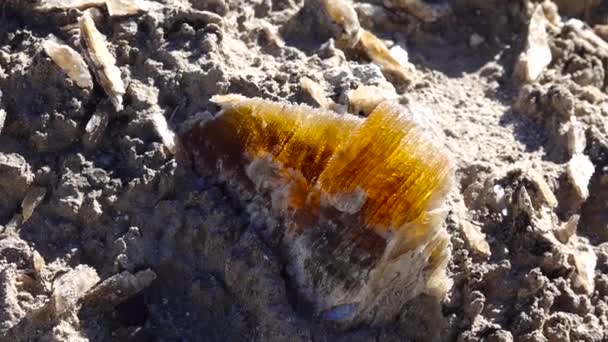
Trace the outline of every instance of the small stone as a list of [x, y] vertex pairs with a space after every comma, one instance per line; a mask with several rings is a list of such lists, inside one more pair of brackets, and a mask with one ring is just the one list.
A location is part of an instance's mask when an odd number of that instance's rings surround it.
[[21, 204], [23, 221], [24, 223], [29, 220], [37, 206], [42, 202], [46, 194], [46, 188], [42, 187], [33, 187], [28, 190]]
[[485, 38], [476, 33], [474, 33], [470, 36], [469, 41], [469, 45], [472, 47], [476, 47], [484, 43], [485, 42]]
[[579, 197], [583, 201], [589, 197], [589, 191], [588, 186], [592, 176], [595, 171], [595, 167], [587, 155], [581, 154], [577, 154], [567, 163], [566, 171], [569, 179]]
[[339, 28], [339, 33], [333, 33], [334, 37], [343, 46], [351, 47], [355, 45], [359, 39], [360, 25], [357, 14], [352, 6], [350, 2], [342, 0], [314, 0], [316, 1], [320, 1], [323, 12], [336, 27], [331, 29]]
[[562, 0], [553, 0], [553, 1], [559, 9], [560, 14], [570, 17], [580, 17], [587, 16], [601, 4], [602, 4], [602, 0], [588, 0], [584, 1]]
[[542, 175], [534, 169], [530, 169], [526, 172], [532, 182], [534, 183], [540, 195], [543, 202], [542, 204], [546, 205], [552, 209], [556, 208], [558, 204], [558, 200], [549, 186]]
[[516, 67], [516, 74], [527, 82], [532, 82], [536, 80], [547, 66], [551, 63], [552, 57], [551, 50], [549, 46], [548, 37], [546, 30], [546, 19], [541, 5], [537, 5], [530, 20], [528, 27], [528, 33], [525, 50], [520, 55]]
[[403, 52], [397, 52], [397, 58], [394, 56], [382, 40], [369, 31], [362, 29], [361, 30], [360, 38], [357, 44], [356, 49], [369, 58], [374, 63], [380, 67], [383, 71], [396, 77], [406, 84], [413, 84], [415, 77], [415, 67], [405, 59], [397, 59], [399, 58], [403, 58]]
[[40, 275], [46, 265], [46, 263], [44, 259], [40, 254], [39, 252], [34, 250], [32, 254], [32, 262], [33, 268], [36, 274]]
[[124, 16], [137, 14], [142, 9], [135, 0], [105, 0], [107, 9], [110, 16]]
[[554, 27], [559, 28], [563, 25], [559, 10], [557, 6], [553, 1], [549, 0], [544, 0], [541, 4], [543, 8], [544, 14], [547, 19], [549, 23], [551, 23]]
[[569, 30], [571, 30], [577, 34], [581, 38], [591, 45], [599, 50], [598, 53], [604, 56], [608, 53], [608, 43], [606, 41], [596, 34], [597, 33], [589, 28], [586, 23], [578, 19], [573, 18], [568, 20], [565, 24]]
[[477, 226], [464, 219], [461, 222], [461, 229], [470, 247], [477, 253], [481, 255], [486, 258], [490, 257], [492, 253], [491, 252], [490, 246], [485, 237], [485, 234], [482, 233], [480, 227]]
[[21, 201], [30, 184], [33, 183], [34, 175], [28, 162], [20, 155], [15, 153], [9, 154], [0, 153], [0, 203], [2, 203], [10, 198]]
[[484, 185], [483, 191], [484, 195], [484, 200], [485, 204], [489, 206], [493, 211], [498, 212], [505, 216], [508, 214], [508, 210], [506, 200], [506, 193], [504, 188], [500, 184], [496, 184], [493, 179], [489, 179]]
[[398, 97], [395, 91], [394, 87], [366, 86], [359, 86], [359, 87], [347, 93], [349, 112], [356, 114], [362, 113], [368, 115], [381, 103], [387, 100], [394, 100]]
[[39, 8], [44, 9], [42, 10], [61, 9], [65, 10], [68, 9], [84, 9], [90, 7], [103, 5], [105, 2], [105, 0], [42, 0]]
[[409, 62], [409, 55], [407, 51], [400, 45], [398, 44], [394, 44], [389, 50], [389, 52], [394, 59], [398, 61], [403, 65], [407, 65]]
[[485, 340], [485, 341], [490, 342], [513, 342], [513, 337], [510, 331], [504, 330], [500, 329], [502, 330], [497, 330], [490, 334]]
[[170, 128], [168, 123], [163, 113], [159, 111], [155, 111], [150, 118], [152, 122], [154, 128], [164, 145], [168, 150], [171, 154], [176, 154], [180, 145], [179, 140], [177, 136], [174, 131]]
[[122, 110], [123, 95], [125, 94], [125, 87], [122, 79], [120, 70], [116, 65], [116, 60], [109, 50], [107, 41], [104, 35], [99, 32], [89, 11], [86, 11], [79, 21], [81, 36], [86, 47], [87, 55], [89, 64], [96, 74], [99, 82], [103, 89], [110, 99], [117, 111]]
[[53, 341], [86, 342], [91, 341], [85, 336], [83, 336], [81, 331], [78, 331], [81, 329], [75, 329], [73, 325], [67, 322], [69, 321], [62, 320], [57, 325], [53, 327], [52, 332]]
[[324, 90], [320, 84], [307, 77], [300, 78], [300, 84], [302, 88], [321, 108], [328, 109], [332, 108], [336, 104], [326, 96]]
[[108, 304], [114, 306], [123, 302], [147, 287], [157, 278], [156, 273], [150, 269], [144, 270], [134, 274], [128, 271], [124, 271], [118, 274], [116, 274], [106, 279], [99, 284], [88, 293], [84, 301], [89, 304], [95, 303]]
[[396, 7], [404, 10], [419, 19], [425, 22], [434, 22], [447, 15], [451, 12], [451, 6], [447, 3], [431, 3], [421, 0], [385, 0], [384, 3], [391, 7]]
[[6, 120], [7, 114], [5, 110], [0, 108], [0, 134], [1, 134]]
[[93, 87], [93, 78], [83, 57], [76, 51], [52, 35], [43, 43], [43, 48], [47, 54], [68, 76], [72, 80], [80, 87], [90, 89]]
[[572, 156], [583, 153], [586, 147], [586, 139], [584, 127], [581, 123], [578, 122], [574, 116], [572, 116], [569, 127], [567, 133], [567, 146], [569, 154]]
[[595, 270], [597, 263], [597, 257], [592, 248], [587, 242], [579, 245], [571, 255], [577, 271], [571, 274], [571, 278], [575, 287], [583, 290], [587, 294], [592, 294], [595, 286]]
[[87, 123], [85, 127], [85, 132], [82, 139], [83, 144], [85, 148], [90, 150], [95, 148], [99, 144], [108, 125], [110, 121], [110, 116], [108, 112], [105, 108], [100, 108], [95, 111]]
[[575, 235], [580, 217], [579, 215], [573, 215], [567, 222], [556, 229], [554, 233], [556, 237], [560, 242], [565, 243], [569, 241], [571, 237]]
[[86, 265], [78, 265], [76, 268], [64, 274], [54, 281], [53, 285], [52, 304], [56, 315], [60, 316], [63, 314], [75, 309], [78, 304], [78, 302], [85, 294], [89, 290], [100, 280], [95, 269]]

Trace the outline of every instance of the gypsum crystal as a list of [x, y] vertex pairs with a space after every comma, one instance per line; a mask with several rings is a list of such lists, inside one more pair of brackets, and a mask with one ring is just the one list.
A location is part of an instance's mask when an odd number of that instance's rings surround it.
[[380, 325], [390, 322], [401, 312], [404, 303], [423, 293], [443, 298], [452, 283], [445, 273], [449, 257], [448, 234], [442, 225], [446, 211], [442, 204], [452, 184], [452, 167], [448, 156], [421, 132], [408, 109], [386, 102], [379, 104], [366, 120], [350, 115], [341, 115], [300, 105], [291, 105], [235, 95], [212, 97], [223, 109], [217, 116], [201, 120], [184, 134], [182, 141], [190, 154], [197, 172], [222, 182], [248, 205], [252, 217], [267, 217], [262, 235], [269, 243], [278, 245], [286, 262], [290, 279], [305, 303], [317, 317], [348, 327], [361, 323]]

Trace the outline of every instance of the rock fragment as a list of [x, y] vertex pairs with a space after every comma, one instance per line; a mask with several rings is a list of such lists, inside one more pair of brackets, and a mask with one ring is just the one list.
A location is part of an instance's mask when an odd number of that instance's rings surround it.
[[69, 46], [53, 36], [52, 36], [43, 42], [43, 48], [47, 54], [79, 87], [90, 89], [93, 87], [93, 79], [84, 59], [80, 54]]
[[549, 186], [544, 178], [539, 172], [534, 169], [528, 169], [526, 173], [530, 180], [534, 185], [540, 195], [541, 205], [545, 205], [552, 210], [558, 206], [558, 201], [555, 195]]
[[600, 56], [604, 58], [608, 57], [608, 42], [607, 42], [599, 36], [582, 21], [577, 19], [569, 19], [565, 24], [566, 28], [575, 32], [578, 36], [582, 38], [594, 48], [597, 49], [596, 53]]
[[318, 83], [307, 77], [300, 78], [300, 85], [320, 107], [326, 109], [330, 109], [334, 107], [335, 103], [325, 95], [323, 88]]
[[137, 1], [131, 0], [105, 0], [106, 5], [110, 16], [123, 16], [132, 15], [136, 14], [142, 10]]
[[91, 7], [97, 6], [101, 6], [105, 4], [106, 0], [42, 0], [39, 8], [44, 10], [55, 9], [60, 9], [64, 10], [71, 9], [85, 9]]
[[546, 19], [541, 5], [537, 5], [530, 19], [528, 27], [528, 34], [526, 40], [526, 46], [524, 51], [520, 55], [516, 67], [516, 74], [526, 82], [532, 82], [536, 80], [544, 70], [552, 62], [552, 55], [549, 45], [548, 36], [546, 30]]
[[381, 103], [388, 100], [396, 100], [398, 97], [393, 87], [367, 86], [360, 86], [353, 90], [350, 90], [347, 94], [349, 112], [357, 114], [360, 113], [369, 114]]
[[[357, 14], [353, 7], [347, 1], [341, 0], [311, 0], [309, 5], [321, 9], [320, 19], [324, 28], [329, 31], [329, 35], [337, 40], [338, 45], [342, 48], [348, 48], [352, 47], [359, 41], [360, 31], [361, 29]], [[322, 22], [327, 20], [326, 24]]]
[[414, 79], [414, 67], [406, 61], [402, 61], [395, 58], [387, 47], [385, 43], [372, 33], [363, 29], [361, 31], [361, 36], [356, 48], [368, 57], [371, 61], [379, 66], [383, 71], [399, 78], [403, 82], [407, 84], [413, 83]]
[[566, 0], [553, 0], [559, 9], [560, 13], [567, 16], [588, 16], [590, 12], [599, 6], [603, 2], [600, 0], [588, 0], [584, 1]]
[[588, 294], [592, 294], [595, 287], [595, 270], [597, 263], [597, 257], [589, 243], [585, 244], [579, 244], [576, 249], [569, 254], [569, 256], [572, 260], [576, 271], [571, 274], [571, 279], [575, 287], [579, 288]]
[[557, 228], [554, 233], [558, 240], [563, 243], [567, 243], [570, 239], [570, 238], [576, 234], [577, 227], [580, 217], [579, 215], [573, 215], [568, 221]]
[[14, 264], [10, 264], [0, 272], [0, 334], [8, 330], [18, 324], [26, 315], [26, 311], [21, 306], [18, 299], [19, 291], [16, 285], [19, 273]]
[[568, 163], [566, 169], [567, 175], [581, 201], [586, 200], [589, 196], [589, 191], [588, 186], [592, 176], [595, 171], [595, 167], [587, 155], [581, 154], [576, 154]]
[[572, 116], [569, 125], [567, 133], [567, 148], [571, 157], [578, 154], [582, 154], [586, 147], [586, 139], [584, 125], [583, 125], [577, 121], [575, 116]]
[[170, 128], [168, 123], [163, 113], [159, 111], [155, 111], [150, 118], [152, 122], [154, 128], [164, 145], [172, 154], [176, 154], [180, 145], [179, 140], [177, 136], [174, 131]]
[[110, 121], [110, 115], [107, 109], [103, 106], [95, 111], [87, 123], [85, 127], [85, 132], [82, 139], [84, 147], [90, 150], [94, 149], [98, 145], [102, 138], [107, 126]]
[[28, 221], [31, 216], [36, 208], [43, 200], [46, 194], [46, 188], [42, 187], [31, 187], [28, 191], [23, 200], [21, 204], [23, 221], [24, 222]]
[[89, 342], [90, 340], [81, 332], [74, 328], [75, 327], [63, 319], [58, 325], [54, 326], [51, 333], [52, 335], [52, 340], [56, 341], [83, 342]]
[[162, 5], [152, 2], [144, 0], [44, 0], [37, 8], [44, 10], [51, 10], [56, 9], [61, 10], [78, 9], [82, 10], [93, 7], [100, 7], [105, 5], [110, 16], [123, 16], [134, 15], [142, 11], [147, 11], [161, 7]]
[[21, 201], [29, 186], [33, 181], [34, 177], [29, 164], [21, 155], [15, 153], [9, 154], [4, 154], [0, 153], [0, 204], [7, 200], [16, 200]]
[[96, 286], [89, 292], [84, 300], [88, 304], [101, 304], [118, 305], [149, 286], [157, 277], [156, 273], [150, 269], [147, 269], [134, 274], [128, 271], [124, 271], [107, 278]]
[[481, 255], [486, 258], [490, 257], [492, 253], [491, 252], [490, 246], [485, 237], [485, 234], [482, 233], [480, 227], [477, 226], [465, 219], [462, 219], [460, 223], [461, 230], [469, 245], [473, 250]]
[[53, 292], [51, 298], [52, 306], [56, 315], [60, 316], [74, 309], [78, 305], [78, 301], [83, 298], [87, 291], [91, 289], [94, 285], [98, 283], [100, 279], [95, 269], [89, 266], [83, 265], [78, 265], [76, 268], [64, 274], [54, 281], [53, 286]]
[[395, 7], [403, 10], [411, 14], [417, 18], [425, 22], [434, 22], [447, 15], [452, 11], [449, 3], [428, 3], [422, 0], [386, 0], [384, 3], [391, 7]]
[[1, 134], [6, 120], [7, 114], [5, 110], [1, 108], [0, 109], [0, 134]]
[[469, 45], [472, 47], [476, 47], [484, 43], [485, 42], [485, 38], [484, 38], [480, 35], [476, 33], [474, 33], [470, 36], [469, 41]]
[[32, 253], [32, 257], [31, 260], [32, 264], [35, 274], [39, 276], [44, 269], [46, 265], [46, 263], [44, 259], [38, 251], [34, 250]]
[[98, 31], [92, 18], [89, 12], [85, 12], [79, 20], [81, 35], [87, 50], [88, 61], [91, 67], [94, 71], [100, 84], [110, 99], [117, 111], [121, 111], [122, 107], [123, 96], [125, 93], [125, 87], [121, 75], [120, 70], [116, 65], [116, 60], [108, 49], [105, 37]]

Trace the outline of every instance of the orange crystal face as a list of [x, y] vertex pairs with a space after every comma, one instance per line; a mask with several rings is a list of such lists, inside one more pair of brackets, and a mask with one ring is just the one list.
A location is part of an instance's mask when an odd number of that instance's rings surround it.
[[350, 115], [341, 115], [304, 106], [283, 104], [259, 99], [250, 99], [231, 96], [229, 100], [220, 97], [220, 105], [225, 108], [221, 114], [190, 132], [191, 143], [209, 145], [214, 152], [200, 152], [231, 166], [258, 158], [270, 156], [281, 168], [281, 176], [290, 184], [289, 207], [294, 210], [309, 209], [313, 211], [320, 205], [330, 205], [348, 213], [360, 215], [363, 224], [381, 233], [391, 230], [402, 233], [411, 238], [419, 237], [425, 234], [428, 219], [425, 214], [439, 206], [450, 186], [451, 170], [448, 157], [421, 132], [410, 113], [404, 108], [386, 102], [379, 105], [366, 120]]

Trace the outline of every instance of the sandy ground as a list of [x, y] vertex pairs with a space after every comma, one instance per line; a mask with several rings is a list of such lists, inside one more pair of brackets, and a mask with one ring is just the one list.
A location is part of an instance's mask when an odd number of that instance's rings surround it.
[[[115, 58], [126, 87], [123, 110], [115, 111], [98, 82], [91, 90], [78, 87], [47, 55], [41, 46], [51, 33], [78, 51], [83, 51], [77, 22], [82, 10], [41, 10], [34, 1], [4, 0], [0, 7], [0, 339], [11, 341], [310, 341], [405, 341], [604, 341], [608, 340], [608, 100], [605, 94], [608, 49], [601, 37], [607, 8], [592, 1], [584, 9], [574, 1], [557, 1], [561, 16], [551, 17], [551, 1], [544, 2], [552, 61], [534, 82], [522, 82], [515, 67], [526, 44], [528, 22], [538, 1], [450, 1], [451, 11], [430, 23], [395, 1], [354, 1], [361, 26], [383, 39], [388, 46], [401, 45], [415, 68], [416, 82], [408, 86], [363, 58], [344, 53], [323, 35], [325, 27], [314, 24], [307, 3], [297, 0], [154, 0], [155, 8], [132, 15], [110, 17], [102, 5], [93, 17]], [[443, 301], [423, 295], [407, 303], [392, 323], [378, 327], [358, 326], [345, 330], [310, 316], [300, 308], [281, 259], [256, 233], [242, 201], [233, 197], [223, 183], [197, 175], [187, 163], [180, 162], [156, 128], [159, 115], [179, 135], [192, 118], [219, 110], [210, 100], [211, 95], [233, 93], [318, 106], [299, 83], [305, 75], [321, 85], [332, 101], [346, 105], [346, 92], [361, 85], [393, 85], [399, 102], [415, 107], [454, 159], [457, 183], [448, 200], [450, 210], [445, 224], [451, 236], [449, 274], [454, 284]], [[93, 116], [109, 122], [93, 143], [87, 127]]]

